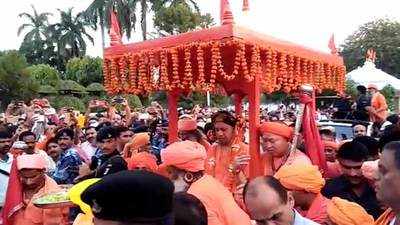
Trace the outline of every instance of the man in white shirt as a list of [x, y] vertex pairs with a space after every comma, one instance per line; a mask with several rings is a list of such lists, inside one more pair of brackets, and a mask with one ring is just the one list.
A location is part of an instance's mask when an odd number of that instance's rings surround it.
[[12, 140], [12, 134], [7, 131], [0, 131], [0, 211], [2, 210], [1, 209], [4, 205], [5, 197], [7, 190], [9, 175], [11, 168], [13, 157], [9, 152], [9, 151], [11, 147]]
[[39, 154], [43, 156], [46, 162], [46, 170], [47, 172], [51, 172], [54, 171], [55, 167], [55, 163], [51, 157], [44, 151], [36, 148], [37, 138], [35, 134], [33, 132], [29, 131], [23, 131], [19, 136], [19, 141], [23, 141], [27, 146], [24, 153], [22, 154]]
[[257, 177], [246, 184], [243, 195], [245, 204], [251, 219], [255, 221], [257, 225], [279, 224], [280, 225], [316, 225], [318, 224], [300, 215], [294, 208], [294, 199], [291, 192], [288, 192], [277, 179], [271, 176], [265, 176], [263, 177]]
[[98, 148], [96, 142], [97, 131], [96, 131], [95, 127], [92, 127], [90, 126], [85, 129], [85, 133], [86, 141], [81, 144], [80, 145], [79, 147], [84, 151], [90, 160], [91, 160], [95, 153]]

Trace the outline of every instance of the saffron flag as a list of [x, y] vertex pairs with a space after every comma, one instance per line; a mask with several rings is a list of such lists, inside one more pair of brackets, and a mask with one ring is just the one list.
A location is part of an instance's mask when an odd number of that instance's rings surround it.
[[334, 34], [333, 33], [329, 40], [328, 46], [331, 51], [331, 54], [337, 54], [338, 52], [338, 51], [335, 44], [334, 38]]
[[13, 223], [13, 215], [20, 210], [23, 206], [23, 195], [22, 188], [19, 177], [18, 172], [17, 165], [17, 161], [15, 157], [12, 163], [10, 174], [8, 186], [6, 194], [4, 206], [2, 210], [2, 216], [1, 214], [2, 221], [2, 225], [12, 225]]
[[114, 11], [112, 10], [111, 9], [110, 14], [111, 24], [109, 32], [111, 41], [111, 46], [122, 44], [121, 31], [117, 17]]
[[302, 133], [304, 140], [306, 152], [312, 163], [314, 165], [318, 166], [320, 170], [323, 174], [327, 171], [327, 165], [323, 146], [321, 138], [316, 123], [315, 97], [314, 91], [311, 96], [303, 93], [300, 97], [300, 102], [305, 105], [302, 123]]

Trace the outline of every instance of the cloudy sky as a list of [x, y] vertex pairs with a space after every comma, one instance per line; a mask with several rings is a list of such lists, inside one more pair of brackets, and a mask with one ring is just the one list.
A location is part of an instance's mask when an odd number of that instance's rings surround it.
[[[372, 20], [385, 17], [400, 21], [400, 0], [394, 0], [285, 0], [249, 0], [251, 9], [247, 16], [241, 12], [241, 8], [242, 0], [230, 0], [235, 17], [236, 22], [241, 25], [249, 26], [253, 29], [272, 36], [296, 43], [322, 51], [328, 52], [327, 43], [332, 33], [334, 33], [337, 45], [342, 44], [346, 37], [355, 31], [361, 25]], [[70, 7], [74, 7], [74, 11], [78, 12], [83, 10], [90, 4], [91, 0], [15, 0], [3, 5], [0, 10], [0, 26], [1, 32], [0, 41], [0, 50], [19, 48], [22, 38], [17, 36], [18, 26], [25, 22], [17, 15], [22, 12], [31, 12], [31, 5], [34, 5], [38, 12], [50, 12], [55, 14], [54, 21], [58, 14], [57, 9], [66, 9]], [[219, 0], [197, 0], [202, 12], [211, 13], [218, 23], [219, 9]], [[88, 54], [95, 56], [102, 54], [101, 43], [101, 37], [100, 32], [90, 31], [95, 39], [95, 45], [88, 48]], [[140, 41], [140, 30], [138, 25], [137, 33], [130, 41]]]

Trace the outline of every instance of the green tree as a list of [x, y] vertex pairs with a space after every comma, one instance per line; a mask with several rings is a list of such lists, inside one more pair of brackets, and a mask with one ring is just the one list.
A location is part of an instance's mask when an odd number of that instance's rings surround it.
[[39, 85], [33, 78], [28, 71], [27, 68], [28, 65], [24, 56], [13, 50], [14, 51], [10, 51], [0, 52], [0, 88], [1, 104], [4, 108], [12, 100], [18, 99], [26, 101], [30, 99], [36, 95]]
[[[59, 65], [65, 65], [68, 60], [74, 57], [80, 57], [86, 54], [87, 45], [85, 41], [85, 38], [89, 40], [94, 45], [94, 39], [87, 33], [86, 29], [89, 24], [85, 21], [82, 13], [78, 13], [75, 17], [72, 12], [74, 8], [70, 8], [66, 11], [58, 10], [60, 14], [60, 20], [58, 23], [52, 24], [49, 28], [52, 35], [52, 39], [57, 44], [57, 48], [59, 59]], [[64, 70], [64, 68], [59, 68], [60, 70]]]
[[388, 106], [390, 110], [394, 110], [394, 98], [396, 94], [396, 91], [394, 87], [390, 85], [386, 85], [380, 92], [385, 96]]
[[32, 4], [33, 14], [26, 13], [26, 12], [19, 14], [19, 17], [28, 19], [30, 21], [27, 23], [25, 23], [20, 26], [18, 30], [18, 35], [19, 35], [25, 30], [29, 29], [27, 33], [25, 34], [24, 38], [24, 42], [29, 41], [42, 41], [48, 38], [48, 17], [52, 15], [52, 14], [47, 12], [43, 13], [38, 13], [33, 5]]
[[375, 50], [377, 55], [376, 65], [379, 68], [390, 74], [392, 74], [400, 78], [400, 23], [396, 21], [392, 21], [387, 19], [378, 19], [378, 20], [367, 23], [363, 25], [355, 32], [347, 38], [342, 46], [341, 54], [344, 58], [345, 63], [348, 71], [352, 70], [363, 64], [367, 50], [371, 48]]
[[136, 22], [135, 9], [132, 7], [134, 2], [130, 1], [114, 0], [93, 0], [89, 6], [84, 12], [84, 16], [87, 21], [94, 26], [94, 29], [97, 30], [98, 26], [100, 27], [102, 36], [102, 44], [103, 50], [105, 47], [105, 31], [109, 28], [110, 24], [110, 14], [111, 10], [116, 11], [119, 22], [121, 27], [121, 31], [129, 38]]
[[60, 77], [59, 73], [55, 68], [50, 66], [46, 64], [41, 64], [37, 65], [33, 65], [27, 68], [28, 71], [35, 80], [41, 85], [50, 85], [54, 87], [57, 87], [59, 83], [60, 79]]
[[94, 58], [87, 56], [80, 58], [73, 58], [69, 60], [66, 66], [65, 78], [68, 79], [73, 80], [84, 86], [88, 86], [90, 84], [95, 82], [98, 83], [103, 83], [102, 63], [102, 59], [98, 57]]
[[38, 13], [32, 5], [33, 14], [26, 13], [26, 12], [19, 14], [19, 17], [29, 21], [21, 25], [18, 30], [18, 35], [21, 35], [24, 31], [25, 33], [24, 39], [20, 47], [20, 51], [26, 58], [28, 63], [33, 64], [39, 64], [43, 63], [52, 65], [52, 66], [56, 65], [56, 59], [57, 55], [55, 52], [55, 48], [52, 41], [50, 40], [50, 36], [48, 19], [52, 14], [47, 12], [43, 13]]
[[194, 29], [199, 28], [207, 28], [214, 24], [213, 20], [210, 14], [203, 15], [199, 12], [190, 7], [187, 3], [174, 3], [167, 7], [161, 7], [159, 10], [155, 12], [154, 23], [155, 26], [160, 33], [165, 32], [169, 34], [177, 34], [187, 32]]

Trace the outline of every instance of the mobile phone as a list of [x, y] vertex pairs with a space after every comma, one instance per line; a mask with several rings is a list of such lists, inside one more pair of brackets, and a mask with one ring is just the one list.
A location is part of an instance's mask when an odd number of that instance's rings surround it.
[[112, 100], [116, 103], [120, 104], [124, 102], [124, 98], [119, 96], [113, 99], [115, 100]]

